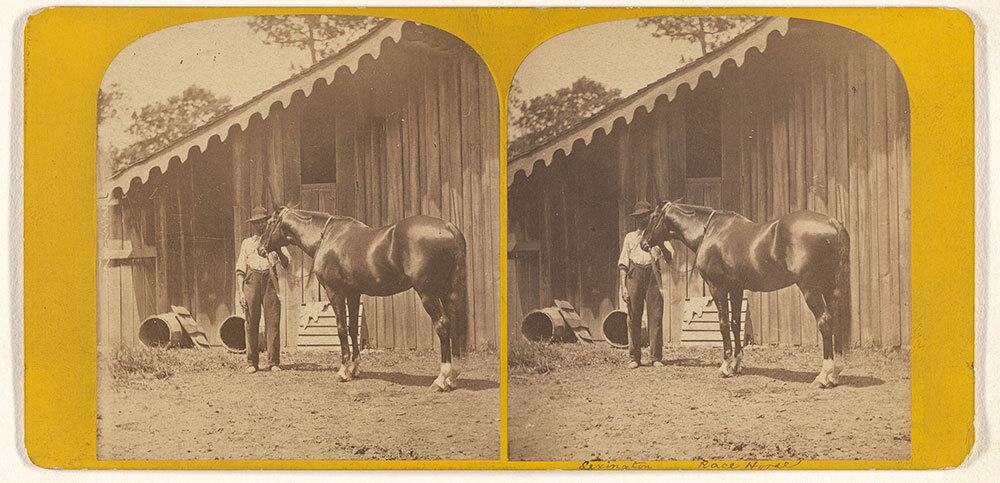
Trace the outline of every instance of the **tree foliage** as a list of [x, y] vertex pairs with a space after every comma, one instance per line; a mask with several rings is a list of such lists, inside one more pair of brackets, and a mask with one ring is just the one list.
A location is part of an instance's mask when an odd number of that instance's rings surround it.
[[601, 83], [583, 76], [574, 81], [570, 87], [561, 88], [554, 92], [524, 100], [521, 88], [516, 84], [510, 89], [508, 113], [510, 117], [509, 132], [517, 134], [516, 138], [508, 144], [508, 150], [512, 155], [521, 153], [539, 144], [549, 141], [563, 131], [599, 112], [608, 106], [621, 99], [621, 89], [609, 89]]
[[103, 123], [108, 119], [118, 115], [117, 106], [124, 96], [124, 94], [117, 84], [112, 83], [106, 88], [100, 88], [98, 93], [97, 108], [97, 122], [99, 125]]
[[126, 131], [140, 140], [123, 149], [112, 149], [112, 155], [116, 170], [145, 158], [188, 133], [228, 112], [231, 108], [229, 96], [217, 96], [206, 89], [193, 85], [184, 90], [181, 94], [168, 97], [165, 101], [151, 103], [132, 113], [132, 123]]
[[653, 27], [653, 37], [670, 37], [700, 44], [702, 56], [722, 45], [741, 33], [751, 28], [764, 18], [759, 16], [696, 16], [692, 17], [651, 17], [638, 19], [638, 27]]
[[312, 65], [334, 53], [348, 42], [358, 37], [376, 24], [378, 19], [369, 17], [318, 15], [268, 15], [248, 18], [248, 25], [254, 32], [263, 35], [265, 44], [309, 51]]

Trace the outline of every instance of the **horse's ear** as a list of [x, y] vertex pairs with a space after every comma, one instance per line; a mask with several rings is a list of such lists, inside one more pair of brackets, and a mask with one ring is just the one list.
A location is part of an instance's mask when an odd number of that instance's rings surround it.
[[684, 196], [681, 196], [681, 197], [671, 202], [672, 203], [679, 203], [684, 200]]

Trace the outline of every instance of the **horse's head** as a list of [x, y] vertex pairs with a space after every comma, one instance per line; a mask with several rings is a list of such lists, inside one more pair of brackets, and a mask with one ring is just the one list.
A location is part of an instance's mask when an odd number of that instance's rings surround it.
[[257, 250], [261, 256], [266, 256], [267, 253], [276, 251], [290, 243], [289, 238], [284, 229], [282, 219], [289, 208], [285, 207], [278, 207], [268, 219], [264, 230], [260, 238]]
[[659, 246], [668, 241], [680, 238], [680, 231], [675, 222], [675, 218], [671, 215], [670, 211], [677, 209], [676, 205], [682, 198], [675, 201], [660, 201], [650, 216], [650, 219], [642, 234], [640, 246], [643, 250], [648, 251], [654, 246]]

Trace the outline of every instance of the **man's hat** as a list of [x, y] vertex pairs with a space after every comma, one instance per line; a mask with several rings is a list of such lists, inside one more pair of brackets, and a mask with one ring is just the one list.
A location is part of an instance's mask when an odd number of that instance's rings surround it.
[[252, 210], [250, 218], [246, 222], [250, 223], [267, 219], [269, 216], [266, 209], [262, 207], [256, 207]]
[[635, 205], [631, 216], [639, 216], [651, 213], [653, 210], [652, 206], [646, 201], [638, 201]]

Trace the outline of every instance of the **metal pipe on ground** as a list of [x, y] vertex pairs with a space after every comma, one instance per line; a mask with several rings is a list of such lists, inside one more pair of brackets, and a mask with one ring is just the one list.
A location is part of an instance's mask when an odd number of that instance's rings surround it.
[[[237, 315], [232, 315], [224, 320], [218, 327], [218, 333], [219, 339], [224, 347], [229, 351], [235, 353], [244, 353], [247, 347], [246, 332], [246, 322], [243, 316]], [[266, 343], [263, 330], [258, 337], [260, 352], [266, 352]]]

